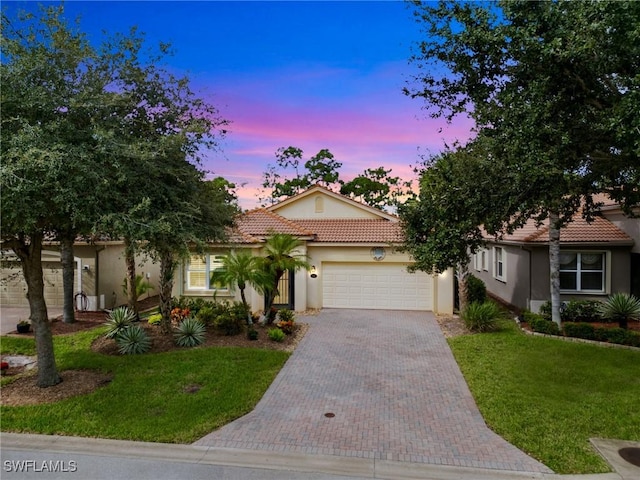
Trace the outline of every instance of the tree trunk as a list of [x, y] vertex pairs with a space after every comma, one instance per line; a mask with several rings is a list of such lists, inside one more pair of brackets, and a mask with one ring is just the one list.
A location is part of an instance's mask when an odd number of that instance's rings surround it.
[[560, 241], [559, 216], [557, 212], [550, 212], [549, 217], [549, 251], [550, 273], [550, 286], [551, 304], [552, 320], [561, 328], [560, 301], [560, 264], [559, 260], [560, 252]]
[[72, 232], [63, 234], [60, 238], [60, 254], [62, 267], [63, 283], [63, 323], [75, 323], [74, 287], [74, 273], [75, 267], [73, 246], [76, 234]]
[[37, 355], [37, 386], [43, 388], [55, 385], [63, 381], [58, 373], [55, 362], [52, 333], [48, 319], [47, 309], [44, 294], [44, 285], [42, 263], [42, 245], [43, 237], [42, 232], [31, 234], [28, 245], [22, 238], [13, 249], [21, 261], [24, 278], [27, 285], [27, 296], [30, 308], [30, 319], [34, 330]]
[[459, 264], [456, 270], [456, 275], [458, 282], [459, 309], [460, 314], [466, 309], [468, 305], [468, 285], [467, 281], [469, 276], [468, 265]]
[[245, 292], [245, 288], [239, 288], [242, 302], [247, 310], [247, 321], [248, 325], [252, 325], [253, 323], [252, 317], [251, 314], [251, 310], [246, 299]]
[[160, 261], [160, 290], [159, 294], [160, 300], [160, 312], [162, 316], [161, 328], [164, 333], [169, 334], [171, 333], [171, 312], [172, 296], [174, 273], [176, 267], [174, 254], [170, 251], [161, 252]]
[[281, 278], [284, 274], [284, 271], [276, 271], [274, 282], [271, 289], [265, 292], [267, 296], [267, 300], [264, 313], [265, 317], [269, 318], [269, 314], [274, 302], [276, 297], [278, 294], [278, 286]]
[[137, 320], [139, 320], [138, 302], [138, 298], [136, 286], [136, 274], [135, 251], [135, 245], [129, 238], [125, 238], [125, 262], [126, 266], [127, 302], [129, 306], [135, 314]]

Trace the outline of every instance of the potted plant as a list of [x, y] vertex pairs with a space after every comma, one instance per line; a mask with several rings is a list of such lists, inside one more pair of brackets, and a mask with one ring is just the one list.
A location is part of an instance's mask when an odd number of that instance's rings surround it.
[[20, 333], [29, 333], [31, 325], [29, 321], [25, 320], [21, 320], [17, 325], [17, 332]]

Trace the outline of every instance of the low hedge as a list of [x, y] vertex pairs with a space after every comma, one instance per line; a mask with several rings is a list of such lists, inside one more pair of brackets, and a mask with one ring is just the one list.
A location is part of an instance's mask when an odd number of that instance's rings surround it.
[[618, 328], [596, 327], [590, 323], [582, 322], [563, 322], [562, 327], [562, 333], [555, 323], [540, 315], [527, 311], [523, 313], [523, 320], [528, 323], [532, 331], [545, 334], [554, 335], [563, 335], [567, 337], [579, 338], [624, 345], [636, 347], [640, 347], [640, 332]]

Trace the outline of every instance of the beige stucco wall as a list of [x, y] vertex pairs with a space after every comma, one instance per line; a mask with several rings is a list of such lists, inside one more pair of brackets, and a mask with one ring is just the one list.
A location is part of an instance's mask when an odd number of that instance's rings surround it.
[[295, 219], [352, 219], [356, 218], [371, 219], [380, 218], [380, 214], [368, 208], [364, 208], [347, 202], [343, 199], [337, 199], [323, 192], [318, 192], [299, 199], [294, 202], [283, 205], [273, 209], [274, 212], [286, 218]]
[[[299, 311], [322, 308], [322, 265], [327, 262], [372, 263], [371, 245], [340, 246], [317, 244], [310, 243], [300, 249], [299, 253], [307, 255], [307, 261], [316, 268], [318, 276], [312, 279], [307, 270], [299, 270], [295, 275], [295, 309]], [[450, 271], [434, 278], [434, 311], [438, 313], [449, 314], [453, 312], [453, 275]], [[173, 296], [196, 296], [213, 299], [213, 291], [187, 291], [186, 274], [186, 265], [183, 265], [177, 273]], [[386, 255], [384, 259], [375, 263], [411, 264], [411, 259], [407, 254], [395, 252], [391, 247], [385, 246]], [[264, 308], [264, 297], [249, 286], [244, 292], [253, 312], [258, 312]], [[217, 292], [216, 300], [240, 300], [239, 290], [235, 289], [227, 292]], [[215, 249], [207, 252], [213, 254], [226, 254], [229, 250], [221, 249]], [[253, 254], [260, 255], [260, 250], [255, 249]]]

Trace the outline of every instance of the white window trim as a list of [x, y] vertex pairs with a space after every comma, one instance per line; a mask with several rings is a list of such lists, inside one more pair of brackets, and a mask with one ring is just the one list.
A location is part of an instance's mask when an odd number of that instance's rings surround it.
[[[506, 252], [505, 247], [497, 246], [493, 248], [493, 276], [498, 280], [506, 283], [507, 279], [507, 267]], [[498, 261], [498, 257], [497, 253], [498, 249], [501, 253], [501, 259], [500, 259], [502, 266], [502, 272], [503, 273], [499, 274]]]
[[[576, 282], [577, 287], [575, 290], [567, 289], [561, 289], [560, 293], [581, 294], [589, 295], [606, 294], [610, 291], [610, 277], [611, 253], [610, 251], [588, 250], [566, 250], [562, 249], [560, 253], [574, 253], [578, 255], [577, 261]], [[602, 279], [602, 289], [598, 290], [587, 290], [581, 288], [581, 279], [580, 275], [581, 271], [580, 267], [581, 265], [580, 258], [581, 254], [599, 254], [603, 256]], [[561, 271], [561, 266], [558, 270]]]
[[487, 271], [487, 273], [489, 269], [488, 264], [489, 251], [486, 248], [481, 250], [481, 267], [483, 271]]
[[206, 254], [202, 255], [192, 255], [191, 258], [204, 258], [205, 262], [205, 270], [196, 270], [205, 272], [205, 287], [191, 285], [190, 278], [190, 271], [191, 259], [185, 264], [186, 287], [187, 291], [208, 292], [219, 292], [224, 293], [230, 290], [228, 286], [224, 288], [213, 288], [210, 284], [210, 279], [211, 273], [215, 268], [219, 268], [220, 263], [214, 261], [217, 259], [222, 259], [225, 255], [213, 254]]

